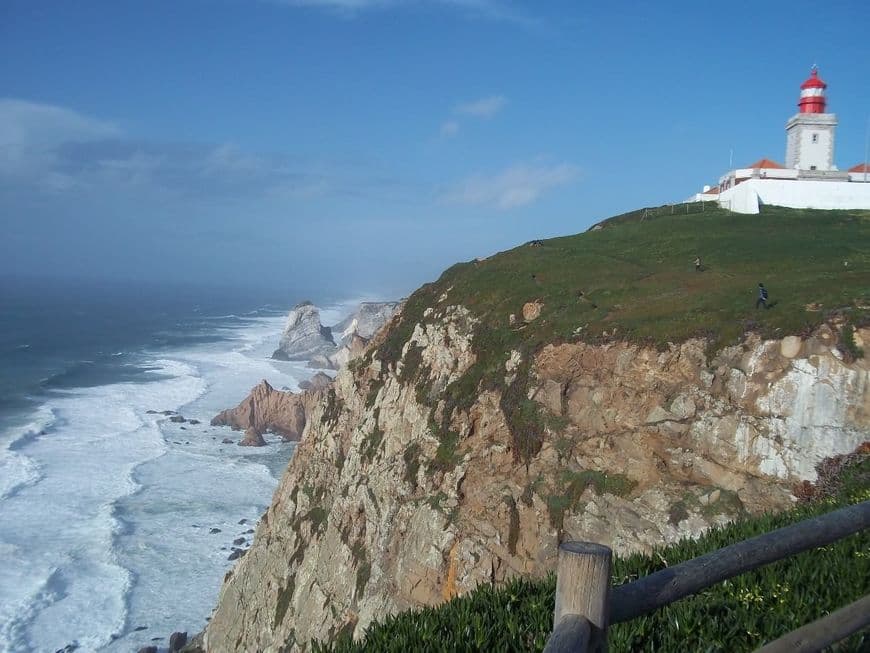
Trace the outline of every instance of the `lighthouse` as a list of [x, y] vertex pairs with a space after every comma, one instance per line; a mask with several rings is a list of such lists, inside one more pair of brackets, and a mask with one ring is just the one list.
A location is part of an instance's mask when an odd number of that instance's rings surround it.
[[764, 205], [812, 209], [855, 209], [870, 210], [870, 185], [866, 162], [841, 172], [834, 164], [834, 145], [835, 129], [838, 123], [836, 115], [827, 112], [826, 83], [821, 79], [817, 67], [813, 66], [808, 77], [800, 87], [798, 110], [786, 123], [787, 142], [785, 166], [764, 157], [745, 167], [730, 170], [719, 178], [718, 187], [705, 186], [703, 192], [694, 195], [685, 202], [703, 202], [715, 199], [720, 206], [736, 213], [758, 214]]
[[834, 164], [834, 139], [837, 119], [835, 114], [826, 113], [826, 93], [827, 85], [819, 76], [817, 67], [813, 66], [809, 78], [800, 86], [801, 92], [798, 104], [799, 112], [790, 118], [786, 124], [787, 141], [786, 158], [786, 168], [796, 169], [802, 171], [836, 171]]

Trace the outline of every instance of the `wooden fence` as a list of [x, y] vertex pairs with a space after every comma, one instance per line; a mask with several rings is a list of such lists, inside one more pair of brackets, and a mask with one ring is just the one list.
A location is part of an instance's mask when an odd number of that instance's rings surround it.
[[[743, 541], [654, 573], [630, 583], [611, 588], [611, 550], [603, 545], [571, 541], [560, 544], [553, 630], [544, 653], [583, 653], [607, 650], [607, 630], [610, 624], [630, 621], [727, 579], [802, 552], [829, 544], [870, 527], [870, 500], [868, 500]], [[863, 598], [823, 618], [802, 627], [759, 649], [756, 653], [786, 653], [817, 651], [870, 625], [870, 594]]]

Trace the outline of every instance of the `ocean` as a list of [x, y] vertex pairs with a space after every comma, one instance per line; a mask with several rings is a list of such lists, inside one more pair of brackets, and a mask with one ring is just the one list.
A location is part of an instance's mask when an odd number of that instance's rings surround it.
[[[0, 652], [90, 651], [127, 652], [147, 645], [166, 646], [171, 631], [201, 631], [215, 604], [223, 576], [235, 563], [228, 559], [234, 545], [246, 547], [296, 446], [269, 435], [263, 448], [237, 447], [241, 434], [208, 423], [219, 410], [237, 405], [257, 382], [266, 378], [274, 387], [298, 390], [298, 383], [315, 372], [300, 363], [271, 361], [289, 307], [303, 297], [287, 297], [285, 305], [266, 303], [270, 298], [178, 287], [8, 281], [0, 283]], [[321, 313], [325, 324], [334, 323], [352, 310], [354, 302], [332, 304]], [[169, 410], [187, 421], [173, 423]]]

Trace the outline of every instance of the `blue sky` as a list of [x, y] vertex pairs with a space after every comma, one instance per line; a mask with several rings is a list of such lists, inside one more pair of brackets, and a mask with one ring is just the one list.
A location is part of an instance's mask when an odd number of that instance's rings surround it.
[[800, 84], [814, 62], [829, 85], [829, 108], [839, 115], [835, 161], [843, 169], [863, 161], [870, 113], [870, 13], [864, 1], [732, 3], [664, 2], [515, 2], [499, 0], [95, 0], [89, 2], [3, 0], [0, 17], [0, 275], [54, 275], [271, 287], [289, 294], [401, 294], [436, 276], [446, 266], [537, 238], [578, 232], [604, 217], [635, 208], [680, 200], [726, 171], [731, 150], [737, 165], [765, 157], [784, 160], [784, 122], [795, 112]]

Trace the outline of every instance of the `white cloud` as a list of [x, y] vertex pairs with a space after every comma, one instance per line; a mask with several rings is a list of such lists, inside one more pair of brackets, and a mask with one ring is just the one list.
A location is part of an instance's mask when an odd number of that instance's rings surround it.
[[446, 138], [450, 138], [455, 137], [459, 133], [460, 129], [460, 124], [456, 121], [452, 120], [448, 120], [441, 125], [440, 133], [442, 137]]
[[579, 175], [579, 169], [571, 164], [563, 163], [558, 165], [523, 164], [510, 167], [502, 172], [492, 176], [474, 175], [462, 181], [443, 195], [442, 199], [448, 203], [492, 207], [501, 210], [507, 210], [530, 204], [538, 200], [543, 193], [551, 189], [576, 180]]
[[115, 124], [84, 116], [70, 109], [16, 99], [0, 98], [0, 146], [55, 142], [62, 139], [69, 140], [79, 138], [103, 138], [116, 135], [121, 131]]
[[401, 192], [401, 182], [388, 178], [376, 177], [372, 170], [362, 174], [353, 166], [291, 161], [284, 155], [249, 152], [231, 144], [160, 142], [136, 140], [125, 134], [114, 124], [89, 117], [66, 108], [14, 99], [0, 99], [0, 191], [64, 194], [76, 192], [95, 194], [123, 193], [136, 198], [172, 198], [189, 200], [240, 199], [246, 198], [386, 195]]
[[344, 15], [352, 15], [367, 10], [399, 7], [432, 6], [441, 6], [458, 10], [471, 16], [528, 25], [534, 25], [535, 21], [519, 10], [508, 0], [267, 0], [271, 3], [300, 8], [305, 7], [320, 8]]
[[348, 11], [354, 11], [387, 6], [406, 4], [399, 0], [272, 0], [273, 3], [285, 5], [293, 7], [319, 7], [329, 9], [334, 9]]
[[[119, 128], [112, 123], [88, 117], [66, 108], [9, 98], [0, 98], [0, 175], [24, 176], [51, 166], [55, 156], [53, 149], [59, 142], [80, 141], [114, 137], [120, 133]], [[59, 185], [56, 179], [53, 185]]]
[[506, 97], [499, 95], [495, 95], [460, 104], [455, 109], [455, 113], [471, 116], [484, 119], [490, 119], [503, 109], [507, 103]]

